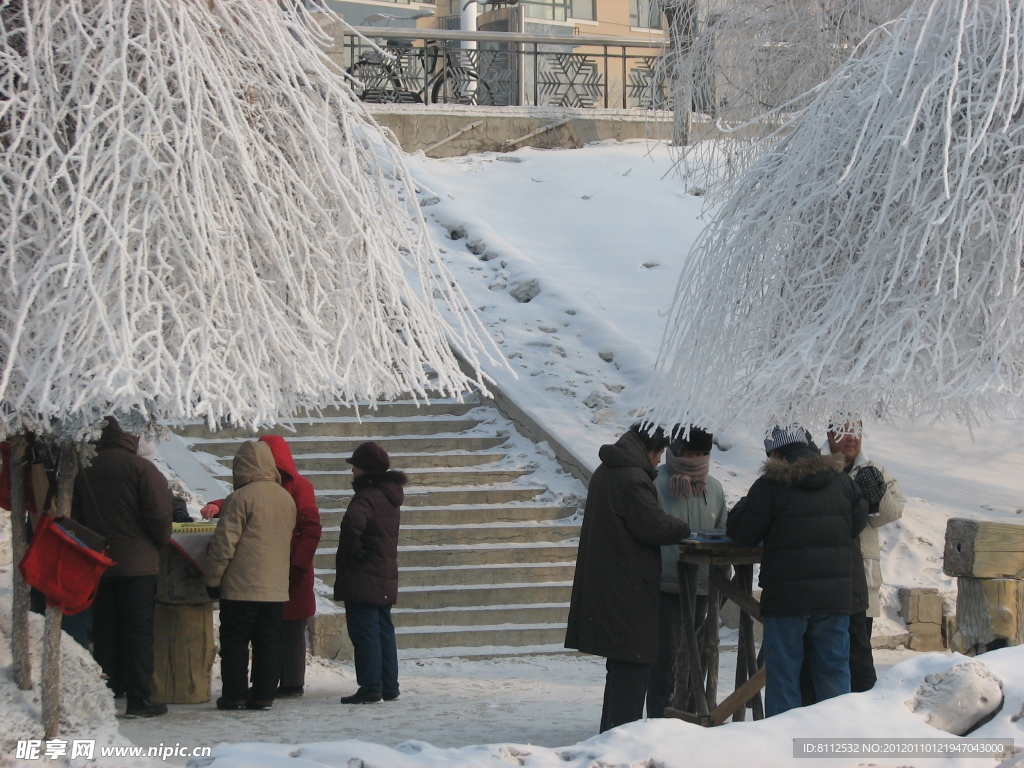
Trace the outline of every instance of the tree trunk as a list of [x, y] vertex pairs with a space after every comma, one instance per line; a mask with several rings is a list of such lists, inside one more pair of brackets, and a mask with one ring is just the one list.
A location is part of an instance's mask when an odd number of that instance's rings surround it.
[[[46, 613], [43, 660], [42, 661], [42, 718], [46, 739], [54, 738], [59, 731], [61, 707], [60, 671], [61, 611], [48, 607]], [[72, 443], [65, 442], [60, 453], [57, 470], [57, 481], [56, 508], [58, 517], [70, 517], [74, 481], [77, 468], [77, 451]]]
[[664, 11], [669, 26], [669, 54], [671, 62], [669, 69], [672, 81], [674, 118], [673, 123], [673, 146], [684, 146], [689, 143], [691, 107], [693, 95], [693, 67], [694, 33], [697, 9], [696, 0], [665, 0]]
[[193, 605], [156, 603], [154, 628], [154, 658], [153, 699], [160, 702], [174, 704], [190, 704], [208, 702], [211, 697], [211, 673], [215, 652], [212, 612], [212, 603]]
[[[16, 566], [13, 574], [12, 619], [12, 640], [13, 678], [20, 690], [28, 690], [32, 687], [28, 624], [30, 589]], [[10, 471], [11, 493], [11, 518], [13, 561], [15, 566], [19, 564], [28, 546], [26, 522], [25, 500], [26, 496], [25, 469], [26, 438], [22, 432], [11, 438], [11, 464]]]

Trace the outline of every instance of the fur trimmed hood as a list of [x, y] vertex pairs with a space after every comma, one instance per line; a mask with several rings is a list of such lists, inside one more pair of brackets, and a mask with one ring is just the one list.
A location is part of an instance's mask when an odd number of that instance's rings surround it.
[[784, 457], [767, 459], [762, 467], [762, 474], [767, 480], [788, 486], [798, 486], [814, 488], [824, 487], [830, 482], [834, 473], [844, 473], [845, 458], [842, 454], [826, 455], [817, 454], [810, 450], [793, 452], [792, 460]]

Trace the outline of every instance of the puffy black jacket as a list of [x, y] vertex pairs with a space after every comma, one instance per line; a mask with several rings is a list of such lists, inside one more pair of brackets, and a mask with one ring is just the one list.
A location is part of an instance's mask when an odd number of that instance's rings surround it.
[[366, 474], [354, 479], [353, 486], [356, 492], [349, 504], [342, 521], [336, 564], [337, 573], [334, 588], [334, 599], [376, 605], [393, 605], [397, 602], [398, 582], [397, 550], [400, 522], [400, 507], [404, 500], [404, 486], [408, 481], [406, 474], [400, 471], [389, 471], [381, 474]]
[[734, 507], [726, 524], [729, 538], [742, 545], [753, 546], [763, 542], [764, 549], [759, 580], [762, 589], [761, 614], [767, 616], [784, 616], [818, 614], [850, 614], [854, 609], [851, 541], [867, 523], [867, 505], [855, 483], [843, 472], [843, 457], [823, 456], [805, 448], [789, 450], [782, 458], [770, 458], [746, 497]]
[[691, 533], [687, 523], [668, 515], [660, 509], [653, 480], [656, 473], [639, 439], [631, 432], [626, 432], [615, 445], [603, 445], [599, 452], [602, 463], [591, 478], [582, 526], [566, 633], [565, 646], [590, 654], [639, 663], [652, 663], [657, 653], [661, 546], [679, 542]]

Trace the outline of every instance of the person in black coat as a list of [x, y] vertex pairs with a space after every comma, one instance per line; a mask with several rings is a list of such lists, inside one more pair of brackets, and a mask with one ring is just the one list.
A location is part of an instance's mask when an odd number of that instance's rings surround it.
[[409, 480], [404, 472], [390, 470], [390, 459], [386, 451], [374, 442], [366, 442], [357, 447], [347, 462], [352, 465], [354, 494], [343, 517], [336, 560], [334, 599], [345, 603], [347, 629], [353, 645], [358, 691], [341, 699], [342, 704], [368, 704], [398, 699], [399, 694], [397, 648], [391, 609], [397, 600], [398, 584], [397, 550], [400, 521], [400, 507], [404, 500], [404, 487]]
[[602, 462], [591, 478], [581, 533], [565, 641], [565, 646], [586, 653], [606, 657], [606, 678], [600, 732], [642, 718], [649, 670], [657, 655], [661, 558], [660, 546], [678, 543], [691, 534], [688, 524], [661, 511], [653, 479], [668, 439], [660, 428], [652, 432], [637, 423], [613, 445], [603, 445], [598, 453]]
[[762, 591], [760, 609], [764, 622], [764, 652], [767, 671], [766, 716], [776, 715], [801, 705], [800, 672], [806, 639], [815, 693], [820, 700], [850, 692], [848, 624], [854, 593], [852, 540], [867, 524], [867, 505], [855, 483], [843, 472], [842, 463], [810, 449], [804, 429], [775, 427], [764, 443], [769, 459], [746, 497], [733, 508], [727, 523], [728, 537], [742, 546], [764, 545], [759, 581]]

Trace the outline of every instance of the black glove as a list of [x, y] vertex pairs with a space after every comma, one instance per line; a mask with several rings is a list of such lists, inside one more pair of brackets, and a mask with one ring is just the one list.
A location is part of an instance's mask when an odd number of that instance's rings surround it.
[[207, 585], [206, 590], [208, 597], [212, 600], [219, 600], [221, 596], [221, 591], [219, 586], [211, 586]]
[[868, 503], [873, 506], [879, 504], [887, 490], [887, 486], [880, 470], [873, 466], [869, 465], [860, 469], [854, 479]]

